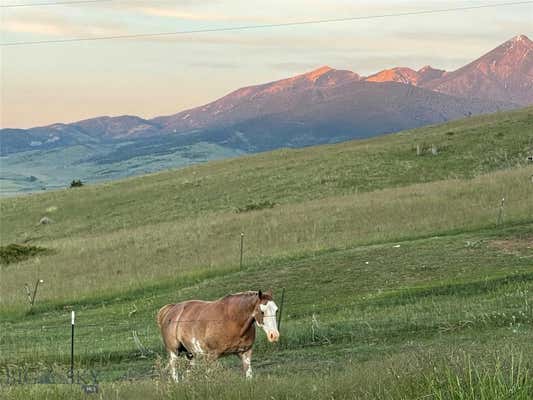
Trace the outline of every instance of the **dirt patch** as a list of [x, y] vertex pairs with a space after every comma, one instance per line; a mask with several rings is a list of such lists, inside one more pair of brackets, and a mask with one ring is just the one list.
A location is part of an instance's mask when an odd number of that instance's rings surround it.
[[489, 242], [489, 246], [495, 248], [504, 252], [509, 253], [529, 256], [533, 256], [533, 235], [523, 238], [517, 238], [501, 240], [493, 240]]

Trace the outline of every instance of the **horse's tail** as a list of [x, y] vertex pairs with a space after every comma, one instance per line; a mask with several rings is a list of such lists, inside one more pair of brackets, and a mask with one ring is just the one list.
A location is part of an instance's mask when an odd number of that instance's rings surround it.
[[165, 319], [168, 312], [174, 305], [175, 304], [167, 304], [160, 309], [157, 314], [156, 321], [160, 329], [162, 327], [164, 319]]

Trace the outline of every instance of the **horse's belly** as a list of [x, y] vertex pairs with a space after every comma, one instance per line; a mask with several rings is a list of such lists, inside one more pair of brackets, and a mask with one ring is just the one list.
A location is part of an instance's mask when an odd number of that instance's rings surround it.
[[252, 345], [247, 345], [249, 346], [238, 346], [228, 347], [222, 354], [222, 355], [239, 354], [247, 351], [251, 349]]
[[242, 337], [233, 341], [230, 341], [225, 344], [221, 350], [221, 354], [225, 355], [232, 354], [236, 354], [245, 352], [251, 349], [253, 342], [252, 340], [242, 340]]
[[253, 342], [251, 341], [231, 340], [231, 341], [220, 339], [222, 338], [211, 337], [203, 338], [191, 337], [185, 344], [187, 350], [197, 356], [200, 355], [206, 355], [217, 358], [218, 357], [231, 354], [236, 354], [248, 351], [252, 346]]

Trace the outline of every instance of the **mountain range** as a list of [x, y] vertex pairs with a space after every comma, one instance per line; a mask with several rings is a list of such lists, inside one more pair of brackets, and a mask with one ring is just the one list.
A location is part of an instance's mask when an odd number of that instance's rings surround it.
[[[60, 123], [28, 129], [0, 129], [0, 155], [2, 159], [0, 191], [7, 192], [62, 186], [69, 177], [93, 181], [152, 171], [213, 159], [286, 147], [298, 147], [368, 137], [479, 114], [495, 112], [533, 104], [533, 42], [523, 34], [509, 40], [469, 64], [450, 72], [427, 66], [417, 70], [405, 67], [391, 68], [363, 78], [355, 72], [324, 66], [310, 72], [269, 83], [241, 88], [211, 103], [171, 115], [147, 119], [134, 116], [99, 117], [66, 124]], [[60, 167], [69, 169], [71, 175], [59, 171]], [[60, 161], [61, 165], [47, 165]]]

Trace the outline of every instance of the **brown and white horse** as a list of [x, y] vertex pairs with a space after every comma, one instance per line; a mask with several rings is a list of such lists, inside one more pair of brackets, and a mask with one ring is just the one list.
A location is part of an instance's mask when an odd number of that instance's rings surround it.
[[270, 342], [276, 342], [279, 338], [276, 319], [277, 306], [273, 300], [271, 290], [265, 293], [252, 291], [228, 295], [216, 301], [209, 301], [191, 300], [176, 304], [168, 304], [161, 308], [157, 315], [157, 322], [161, 331], [163, 341], [170, 358], [169, 362], [174, 380], [178, 381], [178, 374], [176, 370], [177, 359], [180, 354], [185, 354], [189, 360], [199, 356], [203, 356], [210, 360], [215, 360], [222, 356], [233, 354], [237, 355], [242, 359], [243, 372], [247, 378], [252, 377], [251, 361], [252, 349], [255, 338], [255, 325], [263, 328]]

